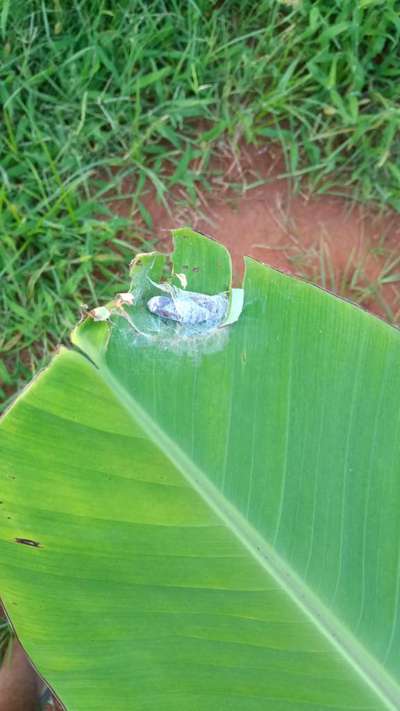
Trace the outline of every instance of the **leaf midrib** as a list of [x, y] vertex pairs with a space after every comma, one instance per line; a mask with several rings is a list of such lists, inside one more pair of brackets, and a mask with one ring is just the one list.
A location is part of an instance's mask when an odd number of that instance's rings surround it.
[[396, 711], [400, 705], [400, 688], [379, 662], [371, 655], [303, 582], [291, 567], [278, 555], [274, 549], [219, 491], [206, 475], [122, 386], [103, 361], [99, 366], [98, 372], [125, 410], [130, 418], [139, 423], [151, 441], [155, 444], [180, 472], [185, 479], [198, 493], [260, 565], [277, 583], [282, 590], [289, 596], [305, 615], [376, 694], [389, 710]]

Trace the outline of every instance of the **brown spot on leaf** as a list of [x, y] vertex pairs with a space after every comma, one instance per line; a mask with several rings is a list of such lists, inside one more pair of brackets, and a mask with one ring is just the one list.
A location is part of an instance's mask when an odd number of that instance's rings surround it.
[[33, 547], [40, 547], [40, 543], [36, 541], [31, 539], [19, 538], [18, 537], [14, 539], [17, 543], [27, 545]]

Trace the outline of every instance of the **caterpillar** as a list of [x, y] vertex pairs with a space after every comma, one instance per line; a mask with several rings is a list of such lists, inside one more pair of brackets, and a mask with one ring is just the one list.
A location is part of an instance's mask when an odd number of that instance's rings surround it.
[[162, 318], [172, 320], [184, 325], [196, 326], [201, 324], [204, 325], [215, 325], [223, 320], [226, 314], [228, 307], [228, 299], [227, 294], [223, 293], [213, 295], [209, 295], [195, 292], [185, 291], [172, 286], [169, 295], [154, 296], [147, 301], [147, 306], [150, 312]]

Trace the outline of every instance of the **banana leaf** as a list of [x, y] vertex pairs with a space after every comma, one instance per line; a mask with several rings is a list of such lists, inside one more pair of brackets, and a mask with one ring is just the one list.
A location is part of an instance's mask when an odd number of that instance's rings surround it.
[[[155, 253], [140, 256], [133, 263], [128, 291], [86, 316], [73, 332], [71, 348], [61, 347], [48, 367], [30, 383], [0, 424], [0, 594], [18, 636], [32, 661], [69, 711], [154, 711], [290, 711], [400, 709], [400, 367], [400, 332], [360, 309], [317, 288], [247, 258], [243, 292], [231, 289], [231, 262], [224, 247], [185, 228], [174, 232], [175, 250], [171, 258]], [[228, 304], [225, 322], [188, 325], [149, 312], [148, 299], [165, 291], [184, 300], [186, 292], [225, 296]]]

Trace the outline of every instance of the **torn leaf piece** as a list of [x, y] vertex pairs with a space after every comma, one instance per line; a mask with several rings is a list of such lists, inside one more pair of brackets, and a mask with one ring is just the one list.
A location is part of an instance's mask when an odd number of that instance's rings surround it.
[[[186, 227], [183, 227], [172, 231], [174, 247], [172, 258], [174, 275], [184, 273], [187, 278], [187, 287], [190, 291], [210, 295], [224, 293], [230, 291], [232, 275], [230, 255], [226, 248], [213, 239]], [[156, 278], [152, 275], [153, 281]]]
[[194, 292], [188, 292], [175, 287], [169, 286], [169, 296], [154, 296], [146, 303], [150, 312], [162, 318], [173, 320], [185, 325], [191, 325], [193, 326], [201, 324], [215, 326], [219, 324], [224, 318], [227, 312], [229, 302], [227, 294], [223, 293], [214, 295], [210, 295]]
[[145, 298], [152, 282], [159, 282], [162, 277], [166, 260], [166, 255], [155, 252], [147, 253], [137, 254], [130, 267], [131, 282], [129, 291], [134, 297], [135, 303], [139, 303], [143, 297]]
[[231, 296], [229, 306], [225, 320], [221, 323], [221, 327], [230, 325], [234, 323], [238, 320], [243, 308], [244, 302], [244, 289], [240, 288], [233, 288], [231, 291]]

